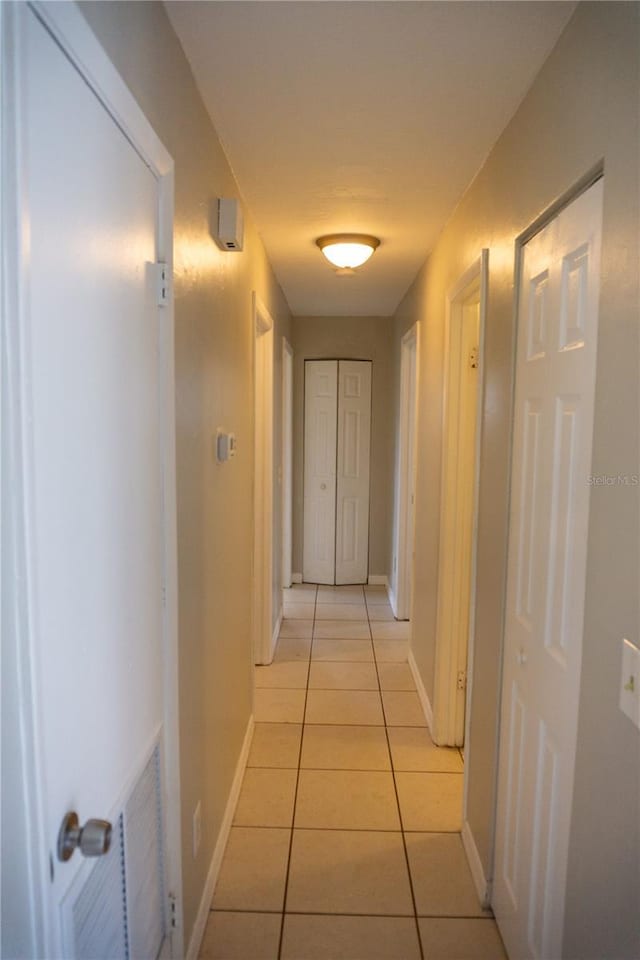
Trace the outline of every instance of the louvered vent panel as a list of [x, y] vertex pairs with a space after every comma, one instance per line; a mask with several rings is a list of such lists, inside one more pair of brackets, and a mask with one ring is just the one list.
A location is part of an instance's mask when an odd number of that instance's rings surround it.
[[71, 919], [74, 947], [74, 957], [78, 960], [129, 960], [127, 936], [122, 816], [113, 826], [112, 844], [108, 854], [96, 859], [88, 876], [71, 908]]
[[163, 874], [162, 825], [160, 759], [158, 746], [152, 756], [125, 807], [124, 820], [130, 955], [131, 960], [154, 960], [159, 956], [166, 934], [165, 902]]

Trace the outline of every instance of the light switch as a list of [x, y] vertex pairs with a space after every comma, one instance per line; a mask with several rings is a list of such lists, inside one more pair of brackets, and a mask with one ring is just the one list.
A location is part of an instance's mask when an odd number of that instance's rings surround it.
[[620, 698], [620, 708], [640, 730], [640, 648], [625, 638], [623, 642], [622, 667]]

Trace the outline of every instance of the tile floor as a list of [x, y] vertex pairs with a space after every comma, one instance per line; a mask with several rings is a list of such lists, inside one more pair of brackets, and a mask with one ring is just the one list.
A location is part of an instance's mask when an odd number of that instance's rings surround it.
[[494, 919], [480, 908], [461, 843], [463, 767], [460, 751], [433, 746], [407, 661], [408, 624], [395, 622], [384, 587], [317, 587], [302, 584], [285, 591], [284, 620], [273, 665], [256, 668], [255, 731], [249, 759], [200, 954], [201, 960], [478, 960], [506, 960]]

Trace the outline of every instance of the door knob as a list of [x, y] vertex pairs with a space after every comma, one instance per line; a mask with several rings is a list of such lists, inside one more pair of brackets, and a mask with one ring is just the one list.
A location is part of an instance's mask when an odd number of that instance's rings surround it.
[[58, 837], [57, 852], [59, 861], [64, 862], [69, 860], [77, 847], [84, 857], [96, 857], [106, 854], [110, 849], [112, 830], [112, 826], [108, 821], [96, 819], [89, 820], [80, 828], [78, 816], [75, 812], [68, 812], [62, 822]]
[[521, 648], [516, 656], [517, 662], [520, 666], [524, 666], [527, 662], [527, 655], [524, 649], [525, 648]]
[[320, 484], [320, 489], [322, 490], [326, 490], [326, 482], [325, 484], [324, 482]]

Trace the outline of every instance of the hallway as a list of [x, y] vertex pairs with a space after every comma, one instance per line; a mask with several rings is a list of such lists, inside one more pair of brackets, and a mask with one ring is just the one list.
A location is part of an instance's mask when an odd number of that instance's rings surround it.
[[200, 954], [201, 960], [318, 960], [322, 958], [410, 960], [501, 960], [505, 957], [494, 920], [480, 908], [459, 836], [462, 808], [463, 766], [459, 750], [433, 746], [407, 660], [409, 624], [394, 621], [384, 586], [317, 587], [304, 584], [285, 591], [284, 617], [274, 663], [256, 669], [255, 730], [247, 767]]

